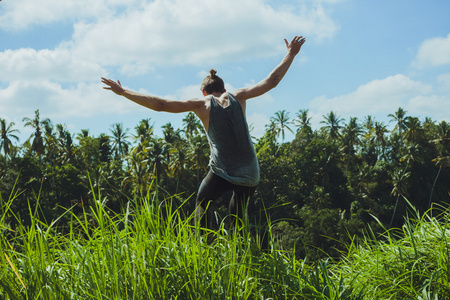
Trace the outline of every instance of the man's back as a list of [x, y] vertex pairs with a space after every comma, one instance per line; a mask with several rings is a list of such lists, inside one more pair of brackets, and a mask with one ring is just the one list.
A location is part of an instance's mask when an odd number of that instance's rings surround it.
[[244, 186], [255, 186], [259, 181], [259, 167], [254, 148], [250, 135], [247, 122], [244, 114], [241, 105], [233, 95], [229, 94], [225, 106], [212, 96], [210, 96], [210, 113], [209, 128], [207, 131], [207, 135], [211, 150], [210, 157], [210, 165], [214, 173], [226, 180], [234, 184]]

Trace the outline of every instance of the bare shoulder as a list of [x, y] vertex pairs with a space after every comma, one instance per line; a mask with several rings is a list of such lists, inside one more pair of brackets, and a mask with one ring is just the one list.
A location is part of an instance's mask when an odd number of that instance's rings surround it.
[[239, 89], [234, 91], [232, 94], [238, 101], [244, 101], [248, 99], [247, 96], [248, 93], [247, 88], [241, 88]]
[[249, 99], [260, 96], [260, 95], [264, 94], [265, 91], [262, 91], [258, 83], [257, 85], [250, 87], [241, 88], [237, 90], [233, 93], [235, 97], [238, 101], [242, 103]]
[[197, 98], [189, 100], [187, 100], [192, 102], [192, 104], [194, 113], [201, 118], [206, 115], [209, 114], [210, 102], [210, 100], [206, 97], [202, 98]]
[[245, 111], [246, 105], [246, 100], [247, 100], [253, 97], [251, 93], [248, 88], [242, 88], [233, 92], [232, 94], [238, 101], [241, 105], [244, 111]]
[[204, 105], [205, 102], [206, 104], [206, 99], [204, 98], [192, 98], [185, 101], [191, 104], [191, 105], [200, 107], [200, 106]]
[[206, 101], [202, 98], [190, 98], [192, 99], [177, 101], [180, 105], [183, 105], [187, 107], [189, 109], [187, 110], [193, 111], [201, 109], [204, 107]]
[[269, 76], [256, 84], [252, 86], [239, 89], [235, 91], [235, 97], [240, 101], [245, 101], [252, 98], [258, 97], [264, 94], [274, 88], [278, 83], [280, 79], [276, 76]]

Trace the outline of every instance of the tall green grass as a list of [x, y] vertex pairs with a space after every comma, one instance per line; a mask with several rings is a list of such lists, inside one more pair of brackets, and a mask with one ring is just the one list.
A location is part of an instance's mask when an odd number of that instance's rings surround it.
[[[408, 220], [401, 233], [387, 232], [380, 243], [372, 237], [353, 242], [340, 262], [308, 258], [296, 261], [294, 253], [288, 253], [279, 247], [268, 225], [267, 229], [255, 233], [246, 223], [229, 229], [222, 223], [219, 230], [200, 235], [190, 216], [184, 216], [180, 207], [174, 207], [171, 198], [160, 199], [157, 191], [129, 202], [121, 214], [114, 214], [106, 208], [100, 194], [93, 195], [90, 205], [86, 205], [78, 216], [69, 208], [65, 214], [47, 223], [38, 219], [38, 204], [35, 210], [29, 209], [31, 225], [25, 226], [10, 208], [16, 198], [13, 192], [8, 200], [1, 199], [2, 206], [0, 224], [1, 239], [0, 272], [0, 299], [444, 299], [449, 290], [448, 275], [448, 224], [431, 217], [416, 221]], [[19, 224], [12, 229], [5, 221], [14, 217]], [[262, 247], [263, 236], [268, 236], [269, 247]], [[64, 220], [71, 220], [66, 224], [59, 224]], [[448, 217], [444, 212], [441, 219]]]
[[[352, 280], [351, 285], [356, 289], [363, 287], [366, 292], [366, 299], [439, 299], [443, 300], [450, 299], [450, 228], [449, 220], [450, 216], [448, 208], [441, 207], [432, 209], [421, 216], [412, 206], [410, 216], [406, 216], [403, 227], [388, 230], [380, 237], [376, 238], [374, 234], [369, 232], [368, 236], [361, 240], [350, 244], [348, 251], [339, 265], [340, 274], [345, 278], [351, 278], [352, 274], [359, 274]], [[440, 211], [437, 216], [432, 215]]]

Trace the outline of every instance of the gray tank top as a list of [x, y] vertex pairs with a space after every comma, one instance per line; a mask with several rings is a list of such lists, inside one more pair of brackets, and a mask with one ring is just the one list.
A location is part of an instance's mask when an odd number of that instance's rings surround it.
[[241, 105], [233, 95], [228, 92], [229, 105], [225, 108], [221, 106], [215, 98], [211, 95], [209, 127], [207, 134], [210, 147], [210, 166], [213, 173], [230, 182], [233, 184], [252, 187], [257, 185], [260, 178], [258, 162], [252, 141], [249, 133], [248, 126]]

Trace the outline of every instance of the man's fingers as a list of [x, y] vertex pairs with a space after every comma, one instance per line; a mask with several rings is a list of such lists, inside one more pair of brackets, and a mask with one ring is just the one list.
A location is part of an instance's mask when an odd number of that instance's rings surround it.
[[294, 44], [299, 43], [301, 47], [305, 41], [305, 38], [302, 36], [294, 36], [290, 43], [286, 40], [288, 39], [284, 39], [286, 46], [287, 47], [289, 48], [290, 47]]
[[303, 40], [304, 42], [304, 37], [302, 36], [296, 36], [293, 40], [293, 41], [302, 43]]
[[108, 83], [106, 84], [115, 83], [115, 82], [110, 79], [108, 79], [101, 77], [103, 83]]

